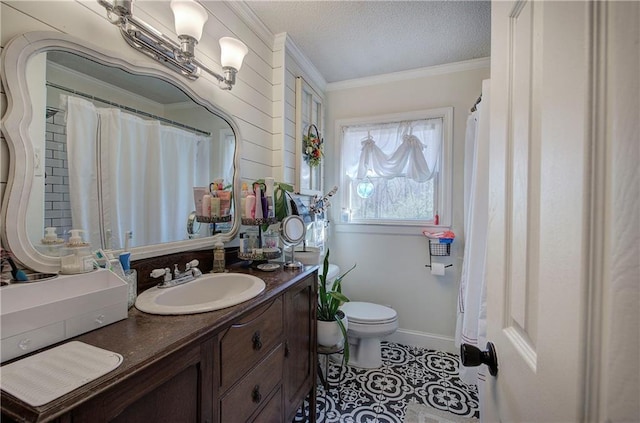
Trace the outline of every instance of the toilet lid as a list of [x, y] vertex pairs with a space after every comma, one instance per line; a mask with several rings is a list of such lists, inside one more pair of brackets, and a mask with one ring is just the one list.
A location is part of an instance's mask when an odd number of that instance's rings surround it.
[[364, 302], [348, 302], [342, 305], [342, 309], [347, 316], [348, 321], [356, 323], [385, 323], [393, 321], [397, 319], [397, 314], [395, 310], [389, 307], [377, 304]]

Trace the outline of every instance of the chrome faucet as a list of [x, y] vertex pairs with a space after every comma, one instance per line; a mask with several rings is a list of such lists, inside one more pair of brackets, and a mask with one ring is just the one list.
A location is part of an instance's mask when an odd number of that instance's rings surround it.
[[154, 269], [149, 276], [156, 278], [163, 276], [163, 281], [156, 286], [159, 288], [167, 288], [183, 284], [194, 280], [203, 274], [197, 267], [199, 263], [198, 260], [193, 260], [185, 265], [185, 269], [183, 272], [179, 271], [177, 264], [174, 264], [174, 269], [173, 274], [169, 268], [159, 269]]

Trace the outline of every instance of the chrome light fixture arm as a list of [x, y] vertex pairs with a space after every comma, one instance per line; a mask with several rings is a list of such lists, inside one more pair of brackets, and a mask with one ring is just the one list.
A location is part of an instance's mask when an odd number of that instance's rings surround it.
[[118, 26], [122, 35], [129, 45], [191, 80], [195, 80], [199, 78], [202, 69], [217, 80], [221, 89], [226, 90], [231, 90], [236, 81], [237, 69], [227, 66], [223, 67], [224, 76], [210, 69], [194, 57], [194, 50], [197, 40], [189, 36], [179, 36], [180, 44], [176, 42], [145, 22], [133, 16], [131, 6], [132, 0], [116, 0], [112, 3], [106, 0], [97, 0], [99, 4], [107, 10], [107, 19], [113, 24]]

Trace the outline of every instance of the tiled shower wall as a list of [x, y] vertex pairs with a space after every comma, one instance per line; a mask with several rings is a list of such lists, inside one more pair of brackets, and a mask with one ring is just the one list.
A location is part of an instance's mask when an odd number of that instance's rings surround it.
[[69, 193], [69, 177], [68, 170], [66, 124], [64, 111], [60, 111], [47, 118], [46, 130], [45, 169], [46, 174], [45, 183], [44, 227], [57, 227], [57, 234], [61, 237], [71, 229], [71, 211]]

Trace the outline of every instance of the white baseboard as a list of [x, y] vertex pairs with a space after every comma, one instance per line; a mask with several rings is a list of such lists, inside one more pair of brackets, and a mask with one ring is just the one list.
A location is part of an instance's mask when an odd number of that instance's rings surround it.
[[459, 354], [459, 352], [455, 345], [454, 339], [440, 335], [409, 330], [399, 329], [395, 333], [384, 338], [387, 341], [405, 345], [420, 347], [439, 351], [448, 352], [455, 354]]

